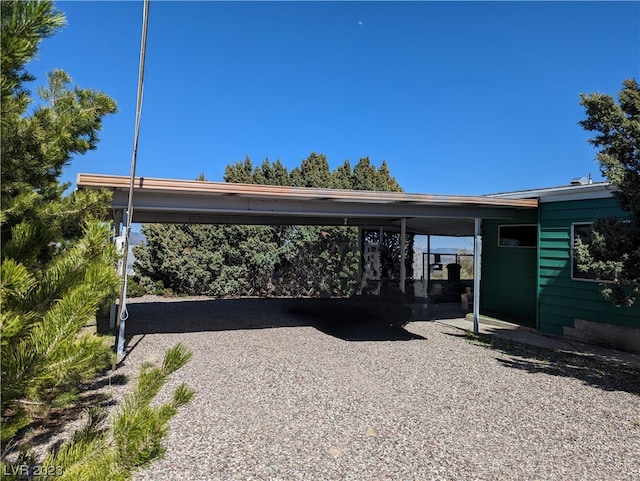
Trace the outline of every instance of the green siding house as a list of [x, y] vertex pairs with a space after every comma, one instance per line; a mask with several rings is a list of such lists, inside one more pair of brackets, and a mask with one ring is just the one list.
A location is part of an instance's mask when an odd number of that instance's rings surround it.
[[614, 215], [625, 218], [626, 213], [621, 210], [607, 183], [585, 183], [575, 185], [497, 194], [509, 198], [539, 198], [538, 211], [524, 213], [518, 218], [509, 221], [485, 220], [482, 226], [482, 248], [481, 313], [502, 318], [552, 334], [565, 335], [640, 352], [640, 302], [632, 307], [617, 307], [602, 298], [598, 282], [576, 268], [573, 257], [574, 239], [579, 235], [583, 240], [589, 236], [591, 223], [597, 218]]

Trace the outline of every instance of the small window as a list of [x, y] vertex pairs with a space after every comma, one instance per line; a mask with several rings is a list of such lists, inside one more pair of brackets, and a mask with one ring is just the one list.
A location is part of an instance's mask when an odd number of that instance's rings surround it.
[[595, 275], [592, 271], [582, 271], [578, 269], [578, 265], [575, 253], [575, 247], [578, 238], [584, 244], [590, 244], [592, 240], [593, 223], [572, 223], [571, 242], [572, 242], [571, 255], [571, 259], [572, 279], [577, 280], [604, 282], [611, 282], [611, 279], [597, 279]]
[[533, 248], [537, 247], [537, 224], [532, 224], [530, 225], [501, 225], [498, 227], [499, 231], [499, 247], [526, 247]]

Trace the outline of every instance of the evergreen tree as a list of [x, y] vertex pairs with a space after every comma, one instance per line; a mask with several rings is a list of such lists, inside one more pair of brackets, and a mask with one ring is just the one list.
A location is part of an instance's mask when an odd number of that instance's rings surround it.
[[[351, 295], [357, 286], [358, 258], [357, 229], [350, 227], [322, 226], [253, 226], [171, 225], [147, 224], [142, 227], [148, 242], [135, 248], [137, 261], [134, 267], [137, 277], [149, 292], [155, 291], [158, 283], [178, 293], [223, 296], [330, 296], [339, 297]], [[254, 166], [249, 156], [225, 168], [225, 181], [232, 182], [310, 187], [382, 190], [401, 190], [385, 163], [378, 170], [366, 157], [361, 159], [352, 171], [348, 160], [332, 173], [325, 155], [313, 152], [289, 173], [279, 160], [273, 163], [266, 159], [261, 166]], [[388, 232], [384, 237], [384, 264], [395, 277], [399, 278], [399, 236]], [[411, 259], [409, 241], [407, 258]], [[375, 237], [379, 233], [373, 232], [368, 237]]]
[[242, 183], [253, 183], [254, 173], [253, 163], [247, 154], [243, 162], [236, 162], [233, 164], [226, 167], [224, 176], [225, 182]]
[[349, 160], [345, 160], [345, 162], [336, 169], [333, 173], [332, 183], [332, 187], [336, 189], [351, 189], [353, 185], [353, 181], [352, 176], [353, 175], [351, 165]]
[[377, 188], [379, 184], [378, 173], [374, 165], [371, 165], [369, 157], [359, 159], [361, 160], [355, 166], [353, 170], [352, 181], [352, 188], [359, 190], [382, 190]]
[[403, 191], [403, 190], [398, 183], [394, 177], [392, 177], [388, 166], [384, 159], [378, 171], [376, 176], [378, 180], [377, 190], [387, 191], [394, 192], [399, 192]]
[[251, 179], [251, 183], [267, 185], [277, 185], [281, 186], [289, 184], [289, 175], [285, 166], [277, 159], [272, 165], [267, 158], [264, 160], [260, 168], [256, 168]]
[[278, 248], [274, 240], [272, 230], [264, 226], [195, 225], [185, 224], [165, 225], [157, 224], [144, 224], [141, 231], [146, 237], [146, 243], [135, 246], [134, 251], [137, 261], [134, 267], [139, 281], [148, 292], [156, 292], [158, 283], [161, 288], [168, 288], [177, 293], [192, 295], [207, 295], [217, 297], [244, 295], [263, 296], [271, 294], [269, 282], [277, 257]]
[[326, 188], [331, 186], [331, 174], [327, 158], [324, 154], [318, 154], [314, 152], [307, 158], [302, 161], [299, 169], [300, 173], [300, 178], [303, 179], [303, 187]]
[[[59, 412], [77, 400], [84, 383], [106, 368], [112, 360], [111, 342], [96, 334], [95, 313], [116, 296], [118, 284], [116, 269], [117, 253], [110, 239], [110, 225], [105, 222], [110, 196], [103, 192], [81, 192], [63, 196], [66, 186], [59, 183], [59, 176], [72, 157], [96, 147], [103, 117], [116, 111], [116, 103], [103, 93], [71, 86], [71, 79], [64, 71], [57, 70], [48, 75], [48, 87], [38, 90], [42, 103], [29, 111], [32, 99], [24, 83], [33, 80], [24, 67], [36, 53], [40, 40], [54, 33], [65, 22], [62, 14], [55, 11], [52, 1], [4, 1], [0, 3], [2, 57], [1, 72], [1, 169], [2, 175], [0, 220], [2, 235], [0, 299], [1, 361], [2, 474], [15, 473], [6, 466], [5, 455], [28, 436], [28, 428], [54, 411]], [[121, 431], [130, 436], [127, 442], [117, 439], [114, 445], [121, 449], [117, 475], [112, 478], [106, 468], [111, 451], [93, 451], [97, 432], [92, 425], [47, 459], [65, 469], [64, 479], [126, 479], [133, 467], [139, 466], [161, 454], [160, 442], [166, 430], [166, 421], [191, 395], [187, 388], [180, 388], [171, 404], [152, 410], [148, 404], [168, 375], [189, 359], [182, 347], [170, 352], [160, 372], [149, 370], [142, 373], [139, 386], [116, 419], [124, 420], [103, 435], [114, 439]]]
[[632, 306], [640, 295], [640, 90], [636, 80], [625, 80], [618, 96], [618, 103], [609, 95], [598, 93], [581, 96], [581, 104], [585, 107], [587, 119], [579, 123], [585, 130], [598, 133], [589, 142], [599, 150], [597, 157], [602, 173], [611, 183], [620, 207], [628, 213], [629, 219], [611, 218], [598, 218], [593, 225], [592, 242], [588, 245], [578, 242], [577, 251], [580, 270], [593, 272], [597, 279], [613, 279], [612, 283], [602, 284], [602, 295], [618, 305]]
[[95, 148], [102, 117], [116, 111], [115, 102], [103, 94], [68, 86], [70, 79], [62, 70], [49, 74], [49, 86], [40, 90], [41, 98], [50, 104], [37, 106], [30, 115], [26, 113], [32, 102], [24, 82], [33, 79], [23, 68], [37, 51], [39, 40], [52, 34], [65, 21], [50, 2], [1, 2], [2, 81], [2, 162], [2, 207], [0, 218], [2, 229], [1, 303], [2, 335], [2, 442], [7, 442], [23, 427], [52, 408], [62, 406], [74, 399], [79, 383], [92, 377], [108, 363], [111, 357], [108, 345], [97, 335], [81, 331], [105, 300], [116, 293], [117, 279], [114, 269], [116, 254], [108, 241], [109, 229], [100, 219], [106, 214], [108, 196], [103, 193], [78, 193], [62, 198], [64, 187], [57, 180], [63, 167], [73, 155]]

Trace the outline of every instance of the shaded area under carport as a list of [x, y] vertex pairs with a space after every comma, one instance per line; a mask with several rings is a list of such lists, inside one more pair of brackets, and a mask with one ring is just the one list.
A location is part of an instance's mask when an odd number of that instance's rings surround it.
[[[429, 321], [441, 319], [464, 319], [459, 304], [448, 303], [434, 304], [416, 309], [395, 299], [376, 296], [362, 296], [338, 299], [298, 298], [250, 298], [228, 299], [190, 298], [164, 298], [153, 296], [130, 299], [128, 306], [129, 316], [127, 333], [130, 340], [132, 336], [172, 333], [203, 332], [251, 329], [264, 329], [288, 327], [312, 327], [328, 335], [347, 341], [404, 341], [424, 339], [423, 337], [409, 331], [404, 327], [411, 321]], [[100, 322], [100, 331], [108, 332], [108, 318]]]
[[198, 332], [307, 326], [346, 341], [407, 341], [424, 338], [406, 330], [404, 326], [412, 320], [412, 309], [406, 305], [375, 296], [344, 299], [291, 299], [287, 298], [263, 299], [253, 298], [231, 299], [139, 298], [130, 300], [128, 305], [129, 317], [127, 328], [128, 336], [168, 333]]

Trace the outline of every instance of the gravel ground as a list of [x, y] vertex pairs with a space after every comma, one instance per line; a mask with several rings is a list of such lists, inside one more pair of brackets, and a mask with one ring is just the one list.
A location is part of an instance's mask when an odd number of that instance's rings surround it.
[[[184, 381], [197, 391], [195, 398], [172, 419], [165, 458], [135, 474], [134, 480], [314, 481], [435, 480], [616, 480], [640, 480], [640, 371], [510, 343], [491, 344], [468, 340], [463, 332], [434, 322], [411, 322], [402, 329], [377, 312], [359, 314], [339, 306], [313, 316], [317, 305], [283, 300], [208, 300], [148, 298], [130, 302], [128, 328], [131, 349], [118, 373], [134, 375], [143, 361], [161, 358], [166, 350], [180, 341], [194, 353], [191, 361], [175, 374], [160, 397], [167, 400], [172, 388]], [[349, 329], [340, 327], [353, 315]]]

